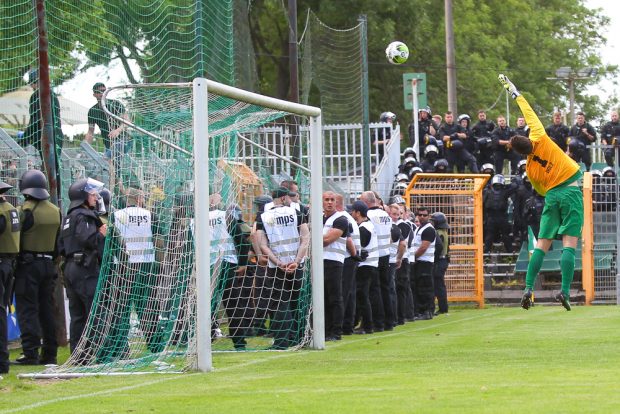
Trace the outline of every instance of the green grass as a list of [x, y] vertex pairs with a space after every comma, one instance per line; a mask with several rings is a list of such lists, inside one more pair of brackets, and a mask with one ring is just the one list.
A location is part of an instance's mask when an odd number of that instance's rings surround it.
[[[231, 413], [303, 412], [320, 413], [412, 413], [505, 413], [516, 412], [549, 413], [618, 412], [620, 405], [618, 370], [620, 366], [620, 314], [617, 307], [575, 307], [570, 313], [557, 306], [537, 306], [528, 311], [516, 308], [460, 309], [430, 321], [410, 323], [388, 333], [347, 337], [322, 351], [227, 353], [214, 355], [215, 372], [205, 374], [165, 375], [44, 381], [18, 380], [14, 374], [35, 370], [15, 367], [0, 384], [0, 414], [13, 407], [15, 412], [82, 413], [204, 412]], [[26, 409], [35, 402], [42, 405]]]

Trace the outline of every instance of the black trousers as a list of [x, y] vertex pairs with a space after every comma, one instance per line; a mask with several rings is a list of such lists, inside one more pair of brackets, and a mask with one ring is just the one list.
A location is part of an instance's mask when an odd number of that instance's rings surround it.
[[342, 330], [344, 314], [342, 287], [343, 263], [331, 260], [324, 260], [324, 289], [325, 311], [325, 337], [337, 337], [342, 335]]
[[[447, 289], [445, 283], [445, 274], [448, 268], [448, 259], [444, 258], [438, 260], [434, 263], [433, 272], [433, 278], [434, 294], [437, 299], [438, 307], [439, 312], [444, 313], [448, 313], [448, 308]], [[433, 312], [434, 310], [434, 302], [433, 300]]]
[[[388, 315], [388, 305], [389, 307], [389, 312], [392, 316], [391, 317], [391, 322], [390, 326], [393, 327], [397, 325], [398, 318], [397, 305], [398, 299], [396, 289], [396, 274], [397, 272], [396, 263], [389, 263], [389, 267], [388, 294], [388, 302], [386, 305], [386, 301], [384, 298], [384, 307], [386, 310], [386, 315]], [[387, 322], [385, 327], [388, 328]], [[402, 268], [402, 262], [401, 265]]]
[[270, 302], [273, 289], [273, 278], [267, 276], [267, 267], [257, 265], [254, 274], [254, 292], [253, 296], [255, 312], [254, 319], [254, 327], [257, 328], [259, 334], [266, 334], [266, 320], [272, 317], [272, 315], [269, 311], [269, 302]]
[[409, 274], [410, 288], [412, 296], [411, 295], [411, 300], [408, 311], [410, 316], [410, 319], [419, 313], [418, 308], [416, 301], [416, 297], [415, 274], [415, 262], [409, 262]]
[[9, 367], [8, 335], [7, 316], [7, 311], [10, 304], [14, 277], [14, 260], [2, 258], [0, 261], [0, 340], [0, 373], [8, 373]]
[[15, 289], [17, 318], [20, 327], [23, 352], [26, 357], [38, 357], [39, 350], [42, 340], [42, 353], [44, 358], [56, 358], [58, 345], [56, 338], [56, 322], [54, 316], [54, 302], [53, 297], [55, 282], [57, 275], [56, 266], [51, 259], [35, 257], [27, 263], [18, 258], [15, 274]]
[[358, 263], [350, 258], [345, 258], [343, 269], [342, 289], [344, 312], [343, 324], [342, 329], [344, 333], [352, 333], [355, 326], [356, 300], [356, 272], [358, 267]]
[[397, 299], [397, 317], [398, 323], [404, 323], [406, 319], [409, 319], [413, 317], [413, 311], [409, 312], [408, 309], [412, 303], [410, 282], [409, 275], [409, 269], [410, 265], [408, 260], [403, 260], [401, 267], [396, 272], [396, 279], [395, 283]]
[[379, 257], [379, 265], [376, 276], [370, 280], [370, 300], [371, 302], [374, 330], [382, 331], [385, 326], [385, 310], [383, 302], [381, 279], [387, 279], [387, 274], [389, 271], [389, 256], [387, 261], [382, 261]]
[[367, 332], [372, 332], [374, 327], [373, 318], [373, 309], [370, 298], [370, 288], [372, 280], [378, 280], [378, 270], [376, 267], [366, 266], [359, 266], [356, 273], [356, 294], [357, 298], [356, 307], [357, 313], [361, 322], [361, 328]]
[[499, 213], [491, 210], [486, 210], [490, 213], [486, 213], [487, 219], [484, 228], [484, 252], [490, 252], [493, 243], [500, 235], [506, 252], [513, 252], [512, 240], [510, 236], [510, 230], [511, 230], [506, 213]]
[[[389, 259], [389, 255], [379, 257], [379, 264], [378, 268], [379, 276], [379, 291], [371, 285], [371, 301], [373, 304], [373, 314], [375, 327], [379, 329], [388, 329], [396, 325], [396, 317], [394, 305], [396, 301], [396, 297], [394, 275], [390, 268]], [[375, 317], [375, 311], [374, 306], [381, 306], [382, 310]], [[380, 297], [374, 297], [379, 293]]]
[[303, 279], [304, 270], [299, 268], [293, 273], [286, 273], [278, 268], [268, 268], [267, 273], [267, 277], [273, 279], [273, 289], [269, 303], [268, 310], [273, 316], [271, 320], [270, 329], [274, 336], [274, 347], [281, 348], [286, 348], [298, 344], [304, 327], [300, 318], [299, 300]]
[[[228, 326], [229, 334], [235, 348], [238, 349], [245, 347], [246, 343], [245, 338], [250, 327], [251, 319], [250, 303], [251, 287], [251, 278], [244, 275], [237, 275], [235, 272], [238, 265], [224, 261], [219, 278], [221, 297], [221, 302], [228, 319]], [[218, 301], [218, 298], [214, 298], [212, 310], [214, 316]]]
[[503, 150], [501, 151], [495, 151], [493, 156], [494, 160], [494, 164], [495, 170], [497, 174], [502, 174], [505, 159], [510, 161], [510, 174], [515, 175], [518, 169], [518, 163], [522, 158], [520, 155], [512, 151], [507, 152]]
[[82, 359], [86, 359], [91, 356], [90, 352], [91, 348], [88, 343], [84, 346], [81, 355], [75, 354], [79, 342], [86, 326], [94, 298], [98, 281], [99, 269], [98, 263], [93, 263], [86, 267], [69, 259], [66, 264], [64, 271], [64, 279], [67, 297], [69, 301], [70, 325], [70, 331], [69, 335], [71, 352], [78, 360]]
[[416, 261], [415, 266], [414, 282], [415, 286], [415, 301], [417, 308], [417, 313], [422, 314], [426, 312], [432, 312], [434, 304], [433, 270], [433, 262]]

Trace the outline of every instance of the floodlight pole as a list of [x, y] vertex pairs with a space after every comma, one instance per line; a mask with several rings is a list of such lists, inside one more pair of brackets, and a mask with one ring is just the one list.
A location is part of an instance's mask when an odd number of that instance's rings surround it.
[[365, 191], [370, 190], [371, 160], [370, 152], [371, 142], [369, 123], [369, 95], [368, 66], [367, 43], [367, 19], [366, 15], [360, 15], [358, 21], [361, 26], [361, 40], [362, 78], [362, 82], [361, 86], [363, 103], [362, 110], [362, 135], [361, 140], [362, 148], [363, 190]]
[[418, 92], [417, 87], [418, 79], [411, 79], [412, 91], [412, 104], [413, 112], [414, 134], [414, 150], [418, 160], [422, 160], [422, 154], [419, 153], [419, 138], [419, 121], [418, 117], [419, 111]]
[[447, 87], [448, 99], [448, 110], [457, 115], [457, 104], [456, 81], [456, 74], [455, 51], [453, 25], [452, 0], [444, 0], [445, 10], [445, 28], [446, 50]]

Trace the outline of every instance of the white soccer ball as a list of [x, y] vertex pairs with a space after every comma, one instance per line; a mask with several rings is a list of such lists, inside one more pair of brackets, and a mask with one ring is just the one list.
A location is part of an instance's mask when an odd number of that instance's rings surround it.
[[387, 46], [386, 51], [386, 56], [389, 62], [393, 64], [401, 64], [406, 62], [409, 56], [409, 50], [406, 44], [402, 42], [398, 41], [394, 41]]

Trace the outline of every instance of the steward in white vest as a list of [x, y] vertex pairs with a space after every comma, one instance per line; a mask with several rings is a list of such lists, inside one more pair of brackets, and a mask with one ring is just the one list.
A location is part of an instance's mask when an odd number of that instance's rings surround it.
[[433, 265], [434, 259], [436, 231], [429, 221], [429, 213], [427, 208], [423, 207], [418, 209], [417, 214], [420, 224], [419, 228], [415, 231], [413, 240], [416, 262], [414, 268], [413, 288], [415, 309], [417, 319], [423, 320], [432, 319], [434, 311]]

